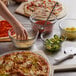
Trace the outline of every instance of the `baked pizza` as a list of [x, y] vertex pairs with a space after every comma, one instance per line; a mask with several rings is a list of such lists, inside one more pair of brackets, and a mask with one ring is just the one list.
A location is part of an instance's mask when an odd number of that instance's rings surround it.
[[0, 76], [49, 76], [49, 73], [50, 71], [48, 62], [41, 56], [35, 53], [28, 51], [19, 51], [21, 52], [16, 52], [4, 55], [5, 56], [0, 57]]
[[[64, 8], [60, 2], [52, 0], [34, 0], [30, 2], [29, 2], [24, 5], [24, 12], [26, 16], [29, 16], [36, 12], [37, 17], [35, 17], [41, 20], [45, 20], [48, 16], [50, 12], [53, 8], [56, 2], [58, 3], [55, 8], [53, 12], [53, 14], [50, 18], [50, 20], [55, 19], [56, 16], [60, 16], [61, 17], [64, 12]], [[61, 15], [61, 13], [62, 13], [62, 14]]]

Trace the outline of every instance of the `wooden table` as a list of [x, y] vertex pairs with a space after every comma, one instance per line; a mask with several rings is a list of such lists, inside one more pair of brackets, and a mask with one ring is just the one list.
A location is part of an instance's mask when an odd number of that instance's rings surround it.
[[[30, 48], [32, 49], [28, 49], [32, 51], [33, 50], [42, 50], [48, 58], [51, 64], [55, 63], [54, 62], [54, 58], [57, 58], [55, 57], [60, 56], [64, 54], [63, 52], [65, 48], [71, 46], [76, 47], [76, 41], [72, 42], [70, 41], [66, 41], [62, 43], [62, 45], [61, 49], [58, 53], [54, 54], [49, 53], [44, 49], [42, 40], [39, 38], [38, 38], [34, 45]], [[69, 18], [76, 18], [76, 8], [75, 10], [76, 4], [76, 0], [60, 0], [64, 5], [65, 3], [65, 7], [67, 10], [67, 16], [62, 19]], [[0, 54], [1, 54], [12, 51], [19, 50], [17, 49], [13, 46], [12, 42], [0, 42]], [[20, 5], [14, 4], [10, 4], [8, 8], [9, 8], [9, 9], [16, 18], [21, 22], [28, 22], [29, 24], [29, 18], [27, 18], [25, 17], [14, 13], [15, 9]], [[76, 76], [76, 72], [75, 71], [73, 72], [67, 72], [55, 73], [54, 76]], [[52, 35], [56, 34], [60, 34], [59, 25], [59, 21], [61, 20], [57, 21], [58, 22], [54, 25]], [[74, 59], [70, 59], [65, 61], [58, 65], [69, 64], [67, 65], [72, 64], [76, 64], [76, 57], [72, 58]]]

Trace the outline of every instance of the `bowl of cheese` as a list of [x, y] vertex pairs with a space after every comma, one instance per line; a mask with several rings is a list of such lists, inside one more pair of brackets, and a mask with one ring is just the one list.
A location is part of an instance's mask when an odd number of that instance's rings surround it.
[[62, 20], [59, 24], [59, 26], [61, 33], [61, 35], [66, 37], [66, 39], [71, 40], [75, 40], [76, 38], [76, 19], [64, 19], [66, 20]]
[[25, 49], [25, 48], [29, 48], [34, 44], [37, 39], [39, 32], [37, 30], [33, 30], [30, 24], [23, 23], [24, 26], [28, 36], [28, 39], [26, 40], [21, 40], [16, 38], [16, 36], [13, 37], [12, 34], [14, 31], [13, 32], [11, 28], [8, 32], [8, 34], [13, 43], [16, 48]]

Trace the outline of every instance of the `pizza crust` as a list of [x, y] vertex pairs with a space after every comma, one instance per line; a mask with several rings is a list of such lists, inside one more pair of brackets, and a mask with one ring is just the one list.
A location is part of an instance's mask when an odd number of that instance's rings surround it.
[[53, 76], [54, 71], [53, 68], [52, 63], [51, 65], [47, 57], [46, 56], [43, 51], [39, 50], [37, 51], [32, 51], [35, 53], [40, 55], [47, 60], [48, 64], [49, 64], [50, 72], [49, 71], [49, 76]]
[[[0, 37], [0, 42], [12, 41], [11, 40], [9, 37], [9, 36], [5, 37]], [[0, 20], [1, 18], [0, 22], [1, 21], [5, 19], [0, 16]], [[13, 37], [17, 35], [15, 34], [14, 34]]]
[[21, 3], [21, 4], [15, 11], [15, 13], [17, 13], [25, 16], [24, 12], [24, 8], [23, 8], [26, 3], [27, 2], [25, 2]]
[[66, 16], [67, 14], [65, 6], [63, 6], [63, 10], [61, 11], [57, 17], [57, 19], [60, 19]]
[[[0, 42], [3, 42], [10, 41], [12, 40], [8, 37], [10, 36], [6, 37], [0, 37]], [[15, 37], [17, 35], [15, 34], [12, 36]]]
[[24, 7], [23, 6], [25, 16], [29, 17], [32, 13], [31, 11], [26, 9], [27, 7], [25, 4]]

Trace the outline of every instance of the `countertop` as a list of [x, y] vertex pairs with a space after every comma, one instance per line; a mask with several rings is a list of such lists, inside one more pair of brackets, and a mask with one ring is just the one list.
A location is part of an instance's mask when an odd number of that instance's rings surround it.
[[[55, 58], [64, 54], [64, 50], [66, 47], [70, 47], [71, 46], [76, 47], [76, 41], [64, 41], [62, 44], [61, 50], [56, 53], [57, 54], [52, 54], [48, 52], [46, 52], [48, 51], [44, 49], [43, 42], [40, 38], [38, 38], [34, 45], [29, 49], [25, 49], [28, 50], [32, 50], [30, 51], [34, 50], [38, 50], [36, 51], [41, 50], [42, 50], [48, 58], [51, 64], [55, 63], [54, 62], [54, 58]], [[54, 24], [53, 28], [52, 35], [56, 34], [60, 34], [59, 26], [59, 22], [64, 19], [68, 18], [72, 18], [76, 19], [76, 7], [75, 9], [76, 5], [76, 0], [60, 0], [64, 5], [66, 9], [67, 13], [67, 15], [63, 18], [59, 20]], [[18, 50], [20, 49], [16, 49], [13, 45], [12, 42], [0, 42], [0, 54], [2, 54], [12, 51]], [[14, 14], [15, 9], [20, 5], [16, 4], [10, 4], [8, 7], [11, 12], [21, 23], [24, 22], [28, 22], [29, 24], [29, 18], [27, 18], [23, 16], [19, 15], [15, 13]], [[63, 72], [55, 73], [54, 76], [76, 76], [76, 72], [74, 71], [75, 72], [71, 71], [69, 72]], [[59, 64], [59, 65], [68, 64], [68, 65], [71, 64], [76, 64], [76, 58], [75, 55], [73, 59], [69, 59]]]

